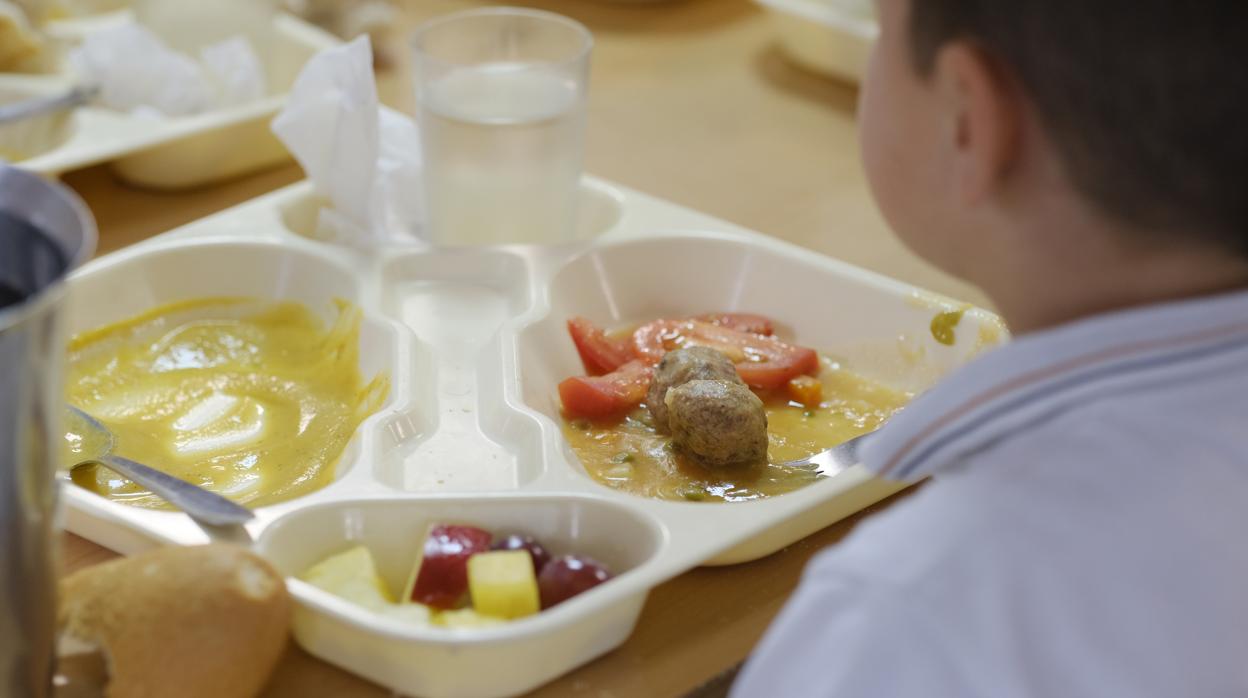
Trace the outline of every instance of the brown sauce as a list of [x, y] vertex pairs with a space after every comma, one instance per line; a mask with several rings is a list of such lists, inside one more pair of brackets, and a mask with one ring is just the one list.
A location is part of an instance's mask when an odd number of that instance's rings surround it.
[[711, 469], [672, 449], [669, 437], [656, 433], [644, 405], [616, 423], [594, 423], [581, 420], [563, 420], [563, 432], [571, 447], [592, 478], [605, 486], [643, 496], [684, 501], [745, 501], [785, 494], [823, 478], [812, 469], [783, 466], [778, 464], [804, 458], [877, 428], [912, 397], [844, 370], [826, 358], [822, 359], [823, 401], [814, 409], [789, 401], [781, 394], [760, 393], [768, 414], [769, 462], [731, 468]]

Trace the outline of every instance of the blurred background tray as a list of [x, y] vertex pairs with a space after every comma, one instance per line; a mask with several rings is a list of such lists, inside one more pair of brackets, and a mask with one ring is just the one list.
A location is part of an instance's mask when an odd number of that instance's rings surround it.
[[[0, 127], [0, 149], [20, 167], [51, 176], [109, 161], [119, 177], [131, 184], [153, 189], [183, 189], [219, 181], [289, 160], [290, 155], [269, 129], [269, 123], [285, 102], [286, 94], [305, 62], [318, 51], [339, 43], [333, 36], [291, 15], [280, 13], [274, 17], [276, 37], [264, 65], [270, 95], [253, 103], [182, 117], [146, 118], [97, 106], [88, 106]], [[0, 103], [65, 91], [72, 86], [72, 76], [66, 71], [47, 75], [0, 73]], [[54, 27], [57, 35], [69, 41], [127, 19], [125, 11], [90, 20], [60, 23]]]
[[858, 0], [755, 0], [772, 14], [774, 26], [780, 43], [788, 57], [808, 69], [854, 83], [860, 82], [864, 74], [871, 48], [878, 34], [878, 26], [870, 14], [871, 3]]

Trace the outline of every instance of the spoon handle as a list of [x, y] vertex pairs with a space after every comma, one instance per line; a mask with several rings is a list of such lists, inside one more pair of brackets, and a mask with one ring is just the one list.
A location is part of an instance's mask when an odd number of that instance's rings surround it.
[[96, 459], [98, 463], [136, 482], [184, 512], [197, 522], [214, 526], [229, 526], [241, 524], [254, 518], [254, 513], [249, 509], [237, 504], [222, 496], [150, 467], [131, 460], [110, 454]]
[[98, 87], [88, 86], [86, 87], [76, 87], [66, 92], [48, 97], [39, 97], [5, 105], [0, 107], [0, 124], [17, 121], [53, 112], [71, 108], [84, 104], [91, 100], [99, 91]]

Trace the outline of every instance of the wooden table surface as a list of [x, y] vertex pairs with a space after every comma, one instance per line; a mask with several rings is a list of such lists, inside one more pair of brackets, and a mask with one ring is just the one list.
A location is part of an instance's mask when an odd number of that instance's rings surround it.
[[[916, 259], [889, 234], [871, 201], [861, 170], [855, 138], [855, 88], [793, 68], [776, 47], [769, 17], [749, 0], [696, 0], [634, 5], [596, 0], [544, 0], [513, 3], [552, 10], [581, 20], [595, 34], [586, 166], [594, 174], [933, 290], [981, 304], [983, 296]], [[824, 530], [764, 560], [732, 567], [694, 570], [653, 590], [634, 634], [622, 647], [538, 690], [535, 696], [681, 696], [745, 657], [796, 584], [809, 556], [844, 537], [861, 515]], [[91, 205], [99, 224], [103, 254], [300, 179], [301, 171], [289, 165], [223, 184], [190, 192], [158, 193], [127, 188], [101, 166], [64, 177]], [[341, 696], [387, 696], [389, 692], [316, 660], [292, 645], [265, 693], [268, 697]], [[488, 3], [465, 0], [407, 0], [391, 51], [404, 58], [400, 36], [424, 17]], [[113, 553], [72, 535], [65, 536], [65, 569], [74, 570], [113, 557]], [[401, 63], [381, 84], [386, 101], [405, 108], [411, 104]]]

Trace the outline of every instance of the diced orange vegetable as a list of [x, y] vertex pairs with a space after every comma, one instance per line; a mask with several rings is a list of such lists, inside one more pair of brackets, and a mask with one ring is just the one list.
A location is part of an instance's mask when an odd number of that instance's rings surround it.
[[816, 378], [806, 375], [802, 375], [792, 378], [786, 385], [789, 398], [808, 407], [817, 407], [822, 401], [822, 383]]

